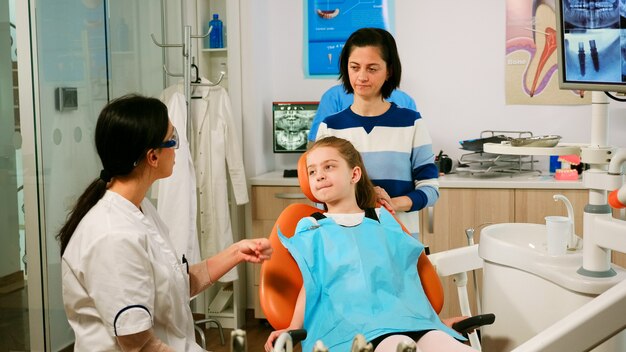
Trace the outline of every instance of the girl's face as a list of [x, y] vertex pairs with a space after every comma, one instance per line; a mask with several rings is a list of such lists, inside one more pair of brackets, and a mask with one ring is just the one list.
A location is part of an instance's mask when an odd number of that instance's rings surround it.
[[307, 169], [310, 187], [313, 194], [318, 200], [328, 205], [330, 211], [330, 206], [342, 204], [349, 204], [356, 202], [355, 189], [356, 182], [360, 179], [361, 171], [359, 167], [350, 168], [347, 162], [335, 148], [329, 147], [318, 147], [307, 152]]
[[381, 95], [381, 88], [389, 76], [386, 63], [383, 59], [379, 48], [374, 46], [366, 46], [364, 47], [354, 47], [348, 59], [348, 67], [349, 79], [355, 95], [365, 98], [377, 97]]

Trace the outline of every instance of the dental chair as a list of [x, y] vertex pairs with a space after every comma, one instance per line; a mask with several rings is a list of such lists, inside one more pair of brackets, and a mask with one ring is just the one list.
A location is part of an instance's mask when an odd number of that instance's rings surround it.
[[[292, 237], [299, 220], [317, 212], [325, 212], [321, 209], [307, 204], [291, 204], [282, 211], [275, 223], [269, 238], [273, 251], [271, 260], [263, 262], [260, 273], [259, 294], [260, 305], [268, 321], [274, 329], [286, 329], [290, 324], [298, 295], [303, 283], [301, 274], [295, 261], [280, 241], [278, 235], [278, 227], [285, 237]], [[418, 261], [417, 269], [426, 295], [435, 311], [439, 314], [444, 304], [443, 289], [439, 276], [461, 275], [477, 266], [482, 267], [482, 262], [477, 252], [477, 245], [466, 249], [461, 249], [463, 253], [460, 257], [437, 257], [437, 261], [441, 263], [443, 269], [435, 268], [427, 256], [423, 252]], [[464, 335], [480, 326], [491, 324], [495, 319], [494, 314], [488, 314], [472, 316], [469, 312], [469, 304], [461, 302], [463, 314], [470, 317], [453, 325], [452, 328]], [[310, 189], [306, 167], [306, 152], [298, 160], [298, 181], [303, 194], [314, 203], [320, 203], [313, 195]], [[478, 339], [470, 337], [470, 342], [475, 349], [480, 350]], [[294, 343], [305, 338], [301, 333], [295, 333], [293, 337]], [[467, 265], [468, 254], [471, 266], [455, 264], [459, 260]], [[467, 299], [466, 290], [464, 295], [461, 299]], [[404, 231], [409, 234], [405, 227], [401, 224]]]

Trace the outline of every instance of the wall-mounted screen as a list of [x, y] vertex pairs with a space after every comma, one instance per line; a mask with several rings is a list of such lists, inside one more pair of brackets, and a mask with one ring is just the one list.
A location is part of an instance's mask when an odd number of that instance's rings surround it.
[[273, 151], [276, 153], [300, 153], [306, 151], [307, 143], [307, 137], [313, 120], [319, 104], [319, 102], [273, 102], [272, 106], [273, 124]]
[[567, 0], [556, 0], [556, 7], [557, 19], [555, 39], [557, 45], [558, 59], [559, 85], [563, 89], [626, 92], [626, 4], [625, 0], [614, 1]]

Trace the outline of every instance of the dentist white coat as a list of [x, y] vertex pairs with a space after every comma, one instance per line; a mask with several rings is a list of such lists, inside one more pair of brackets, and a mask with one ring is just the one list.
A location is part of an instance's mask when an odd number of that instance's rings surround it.
[[66, 249], [62, 259], [63, 292], [64, 302], [69, 322], [76, 334], [75, 351], [120, 351], [115, 336], [142, 332], [152, 327], [156, 336], [175, 351], [204, 351], [194, 340], [193, 318], [189, 305], [189, 277], [186, 266], [178, 256], [169, 238], [167, 228], [150, 202], [144, 198], [140, 210], [129, 201], [115, 192], [107, 191], [103, 197], [82, 220]]
[[[230, 99], [226, 90], [220, 86], [196, 86], [193, 95], [199, 99], [191, 99], [191, 134], [189, 140], [196, 179], [198, 203], [198, 234], [201, 257], [210, 257], [231, 245], [234, 241], [230, 219], [227, 178], [231, 181], [235, 204], [239, 205], [246, 204], [249, 200], [241, 146], [233, 117]], [[182, 84], [176, 84], [166, 89], [162, 94], [161, 99], [167, 102], [172, 121], [186, 119], [186, 107]], [[238, 277], [236, 269], [232, 269], [218, 281], [224, 282], [235, 281]], [[185, 216], [176, 221], [189, 221]], [[211, 83], [203, 78], [201, 83]]]

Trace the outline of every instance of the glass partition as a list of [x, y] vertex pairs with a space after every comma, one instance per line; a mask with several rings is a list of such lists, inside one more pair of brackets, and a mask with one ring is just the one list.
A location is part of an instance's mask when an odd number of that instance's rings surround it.
[[23, 185], [20, 117], [18, 105], [18, 96], [16, 39], [15, 0], [0, 0], [0, 225], [0, 351], [30, 350], [29, 337], [27, 267], [25, 259], [26, 249], [25, 245]]
[[[55, 237], [75, 201], [89, 183], [98, 176], [101, 166], [94, 145], [94, 130], [99, 111], [110, 99], [133, 92], [157, 97], [163, 88], [163, 56], [160, 48], [153, 44], [150, 35], [161, 36], [163, 29], [162, 7], [164, 1], [136, 0], [30, 0], [19, 15], [29, 17], [32, 57], [23, 64], [32, 69], [32, 86], [27, 84], [19, 89], [34, 89], [31, 95], [33, 110], [25, 117], [13, 109], [15, 98], [11, 84], [13, 62], [9, 43], [8, 4], [17, 0], [0, 0], [0, 108], [0, 215], [3, 231], [0, 235], [0, 350], [30, 350], [28, 343], [30, 333], [31, 343], [52, 351], [71, 350], [75, 335], [67, 322], [62, 299], [60, 248]], [[4, 312], [2, 284], [5, 276], [19, 278], [21, 273], [26, 283], [26, 264], [21, 260], [25, 252], [23, 238], [38, 238], [41, 244], [40, 265], [35, 265], [40, 283], [41, 297], [30, 297], [31, 304], [36, 303], [37, 308], [31, 311], [29, 328], [27, 294], [23, 294], [22, 305], [8, 312]], [[28, 156], [35, 159], [36, 171], [30, 170], [35, 181], [27, 183], [27, 191], [34, 195], [36, 226], [29, 226], [31, 233], [24, 234], [23, 218], [20, 214], [21, 190], [20, 132], [28, 135], [28, 147], [36, 151]], [[26, 129], [20, 131], [20, 118], [31, 119]], [[4, 317], [11, 322], [5, 335]], [[38, 330], [46, 331], [41, 338], [32, 336], [41, 334]], [[21, 321], [15, 317], [20, 314], [25, 315]]]

